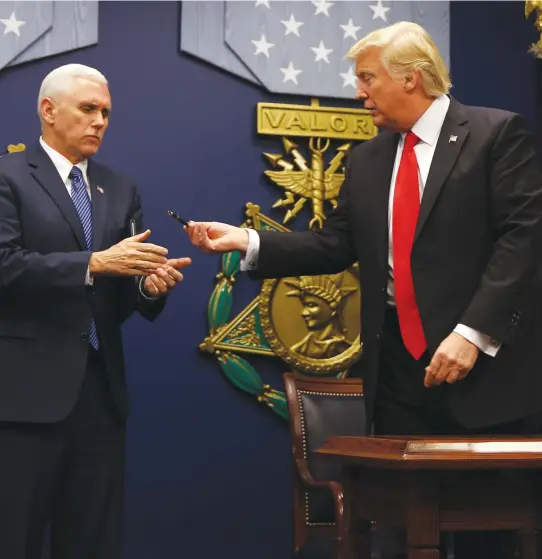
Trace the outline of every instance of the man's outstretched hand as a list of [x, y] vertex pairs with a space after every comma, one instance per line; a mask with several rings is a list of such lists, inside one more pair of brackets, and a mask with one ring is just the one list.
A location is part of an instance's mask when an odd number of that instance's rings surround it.
[[160, 246], [146, 242], [152, 231], [147, 230], [144, 232], [124, 239], [106, 250], [92, 253], [89, 262], [89, 271], [92, 276], [101, 275], [125, 276], [136, 275], [147, 276], [154, 273], [159, 268], [167, 263], [168, 250]]
[[241, 228], [218, 222], [190, 222], [188, 227], [184, 228], [192, 244], [204, 252], [209, 253], [223, 253], [237, 250], [245, 253], [248, 248], [249, 237], [246, 229]]

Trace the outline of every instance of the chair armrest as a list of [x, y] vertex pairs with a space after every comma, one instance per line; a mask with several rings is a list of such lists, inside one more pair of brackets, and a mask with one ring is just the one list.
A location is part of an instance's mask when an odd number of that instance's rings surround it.
[[[347, 531], [347, 520], [344, 513], [344, 496], [342, 483], [334, 481], [315, 481], [309, 470], [305, 459], [295, 459], [296, 468], [303, 484], [308, 487], [326, 487], [332, 492], [333, 496], [338, 537], [340, 539], [345, 538]], [[363, 521], [361, 525], [357, 523], [353, 528], [355, 532], [359, 531], [360, 534], [365, 534], [368, 530], [372, 530], [375, 524], [375, 521]]]
[[[304, 484], [310, 487], [327, 487], [331, 489], [335, 494], [335, 490], [339, 490], [339, 488], [342, 493], [342, 486], [339, 482], [333, 481], [316, 481], [312, 476], [308, 468], [306, 460], [297, 458], [299, 459], [295, 459], [296, 468]], [[333, 486], [336, 489], [332, 489]]]
[[335, 511], [335, 516], [339, 538], [343, 538], [346, 534], [346, 524], [344, 516], [344, 497], [342, 484], [335, 481], [315, 481], [309, 470], [305, 459], [295, 459], [295, 462], [298, 473], [304, 485], [311, 487], [326, 487], [332, 492]]

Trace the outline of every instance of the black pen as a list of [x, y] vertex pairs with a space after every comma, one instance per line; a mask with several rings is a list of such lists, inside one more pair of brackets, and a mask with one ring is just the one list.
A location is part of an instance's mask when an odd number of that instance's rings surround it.
[[168, 215], [175, 219], [181, 223], [185, 226], [189, 227], [189, 223], [185, 220], [175, 213], [169, 210], [168, 211]]

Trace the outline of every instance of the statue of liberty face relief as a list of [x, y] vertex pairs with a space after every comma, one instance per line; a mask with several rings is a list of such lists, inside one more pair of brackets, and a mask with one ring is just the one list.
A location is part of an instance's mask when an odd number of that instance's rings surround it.
[[329, 304], [317, 297], [312, 295], [308, 295], [306, 296], [301, 296], [300, 298], [303, 308], [301, 315], [305, 322], [309, 331], [319, 330], [330, 324], [336, 315], [336, 311], [332, 310]]
[[359, 271], [356, 264], [337, 275], [302, 276], [264, 280], [258, 301], [258, 311], [261, 327], [261, 331], [274, 354], [285, 361], [291, 369], [312, 376], [329, 376], [334, 375], [343, 378], [349, 374], [349, 369], [357, 360], [362, 353], [361, 326], [360, 319], [362, 296], [359, 286]]
[[302, 305], [301, 315], [306, 325], [308, 333], [298, 342], [290, 348], [294, 351], [309, 358], [320, 359], [335, 357], [347, 350], [351, 345], [346, 336], [346, 331], [341, 319], [341, 313], [345, 299], [356, 289], [350, 287], [346, 288], [341, 286], [341, 273], [336, 276], [303, 276], [298, 279], [286, 282], [293, 290], [286, 294], [290, 297], [297, 297]]

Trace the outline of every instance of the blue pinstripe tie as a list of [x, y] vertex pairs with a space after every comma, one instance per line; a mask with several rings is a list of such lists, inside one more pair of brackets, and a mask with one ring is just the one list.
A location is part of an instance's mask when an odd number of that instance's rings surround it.
[[[87, 249], [92, 252], [93, 244], [92, 217], [92, 204], [89, 196], [87, 192], [86, 185], [80, 168], [74, 166], [71, 171], [70, 176], [72, 180], [72, 200], [82, 224]], [[99, 341], [96, 326], [92, 318], [89, 337], [89, 343], [95, 349], [99, 349]]]

